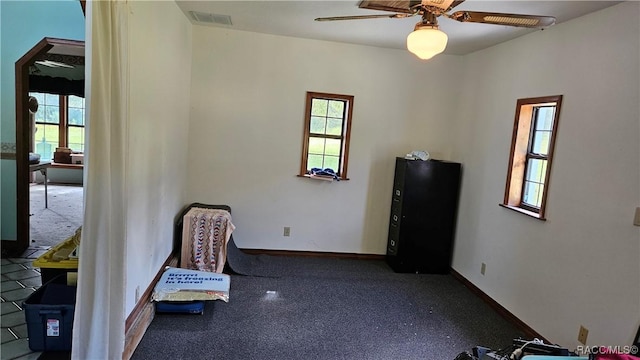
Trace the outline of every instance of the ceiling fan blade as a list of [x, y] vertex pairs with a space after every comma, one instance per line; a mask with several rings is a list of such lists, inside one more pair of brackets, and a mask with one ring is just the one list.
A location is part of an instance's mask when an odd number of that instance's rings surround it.
[[413, 7], [421, 4], [420, 0], [400, 0], [396, 1], [380, 0], [363, 0], [359, 3], [358, 7], [364, 9], [378, 10], [397, 13], [404, 13], [409, 14], [414, 13]]
[[435, 9], [438, 14], [444, 11], [448, 11], [465, 0], [456, 1], [452, 0], [421, 0], [421, 6], [431, 9]]
[[455, 1], [454, 1], [446, 11], [448, 12], [452, 10], [452, 9], [456, 7], [465, 1], [466, 0], [457, 0]]
[[518, 14], [497, 13], [487, 12], [464, 11], [459, 11], [447, 16], [461, 22], [470, 22], [490, 24], [530, 28], [538, 28], [550, 26], [555, 24], [556, 18], [551, 16], [524, 15]]
[[414, 15], [412, 14], [387, 14], [383, 15], [366, 15], [346, 16], [326, 17], [322, 17], [314, 19], [316, 21], [327, 21], [350, 20], [372, 19], [381, 18], [406, 18]]

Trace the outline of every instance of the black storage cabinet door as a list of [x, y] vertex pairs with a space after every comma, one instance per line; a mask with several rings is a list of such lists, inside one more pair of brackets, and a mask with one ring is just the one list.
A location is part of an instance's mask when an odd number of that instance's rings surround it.
[[461, 163], [433, 160], [422, 161], [397, 158], [396, 162], [386, 260], [395, 272], [405, 272], [445, 274], [450, 270], [461, 175]]

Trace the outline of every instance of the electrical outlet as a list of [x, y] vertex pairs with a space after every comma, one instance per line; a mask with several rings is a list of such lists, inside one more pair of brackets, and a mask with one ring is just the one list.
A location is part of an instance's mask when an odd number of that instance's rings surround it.
[[287, 237], [291, 236], [290, 235], [291, 228], [289, 227], [284, 227], [284, 231], [283, 236]]
[[135, 290], [135, 303], [138, 303], [140, 299], [140, 286], [137, 286]]
[[588, 330], [588, 329], [581, 325], [579, 331], [578, 336], [578, 340], [581, 344], [585, 345], [587, 344]]
[[486, 265], [487, 264], [483, 263], [481, 265], [481, 271], [480, 271], [482, 275], [485, 275], [486, 269]]

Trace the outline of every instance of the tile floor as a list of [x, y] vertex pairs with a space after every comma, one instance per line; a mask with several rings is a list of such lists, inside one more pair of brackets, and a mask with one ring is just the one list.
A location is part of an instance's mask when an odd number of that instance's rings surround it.
[[21, 303], [41, 285], [41, 278], [39, 269], [33, 267], [32, 262], [47, 251], [51, 247], [34, 247], [29, 249], [19, 258], [1, 259], [1, 280], [0, 295], [1, 333], [0, 360], [18, 359], [23, 360], [36, 360], [41, 353], [31, 351], [28, 346], [27, 329], [25, 315]]

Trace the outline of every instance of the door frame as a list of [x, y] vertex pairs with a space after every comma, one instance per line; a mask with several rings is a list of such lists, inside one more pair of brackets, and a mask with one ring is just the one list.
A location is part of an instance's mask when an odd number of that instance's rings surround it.
[[29, 119], [29, 67], [44, 54], [84, 55], [85, 41], [80, 41], [45, 37], [19, 59], [15, 64], [15, 80], [16, 90], [15, 94], [16, 108], [16, 199], [17, 237], [16, 241], [2, 240], [3, 252], [8, 250], [11, 254], [21, 254], [28, 248], [30, 241], [29, 227], [30, 207], [29, 184], [29, 159], [31, 132], [31, 123]]

